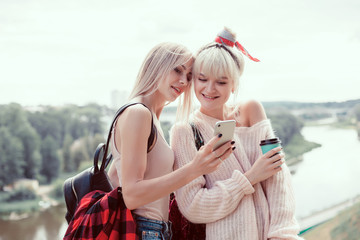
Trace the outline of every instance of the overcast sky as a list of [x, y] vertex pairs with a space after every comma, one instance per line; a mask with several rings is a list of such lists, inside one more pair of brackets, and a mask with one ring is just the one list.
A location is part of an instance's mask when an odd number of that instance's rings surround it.
[[15, 102], [25, 105], [57, 105], [72, 103], [81, 105], [91, 102], [110, 105], [110, 93], [114, 90], [130, 91], [144, 57], [155, 44], [165, 41], [179, 42], [187, 46], [190, 50], [195, 51], [204, 44], [210, 42], [223, 27], [227, 26], [237, 33], [238, 40], [253, 56], [261, 59], [260, 64], [246, 60], [245, 72], [241, 80], [240, 99], [254, 98], [263, 101], [281, 101], [285, 100], [309, 102], [339, 101], [360, 98], [360, 0], [253, 0], [249, 1], [231, 0], [223, 1], [197, 0], [170, 1], [170, 0], [135, 1], [53, 0], [0, 0], [0, 104]]

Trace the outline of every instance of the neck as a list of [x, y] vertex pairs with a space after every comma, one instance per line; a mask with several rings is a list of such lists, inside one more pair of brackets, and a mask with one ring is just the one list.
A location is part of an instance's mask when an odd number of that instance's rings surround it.
[[144, 96], [139, 96], [131, 100], [133, 101], [140, 102], [144, 104], [156, 115], [157, 119], [159, 119], [161, 113], [166, 103], [166, 101], [164, 100], [162, 100], [162, 98], [157, 96], [156, 91], [155, 93], [150, 95]]
[[201, 112], [206, 115], [216, 119], [223, 120], [227, 119], [226, 114], [226, 105], [223, 105], [218, 108], [212, 109], [206, 109], [202, 107], [200, 107], [200, 112]]

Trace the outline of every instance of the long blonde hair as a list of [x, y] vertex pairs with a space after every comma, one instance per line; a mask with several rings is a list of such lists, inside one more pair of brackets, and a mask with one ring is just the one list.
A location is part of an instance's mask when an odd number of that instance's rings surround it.
[[[184, 46], [180, 44], [168, 42], [157, 44], [151, 51], [150, 51], [143, 62], [138, 74], [135, 84], [132, 91], [129, 96], [129, 100], [139, 96], [145, 96], [153, 94], [158, 88], [163, 79], [169, 76], [170, 72], [177, 67], [184, 64], [193, 58], [192, 53]], [[190, 113], [192, 99], [191, 88], [191, 80], [190, 83], [179, 100], [177, 115], [177, 119], [186, 119]]]

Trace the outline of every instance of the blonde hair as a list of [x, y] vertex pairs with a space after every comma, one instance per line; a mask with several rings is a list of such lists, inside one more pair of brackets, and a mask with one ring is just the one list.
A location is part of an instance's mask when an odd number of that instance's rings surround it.
[[[213, 76], [219, 78], [225, 76], [233, 81], [234, 85], [234, 90], [237, 91], [239, 84], [239, 79], [243, 72], [245, 63], [242, 55], [238, 50], [220, 43], [212, 42], [202, 47], [198, 52], [196, 56], [196, 59], [193, 65], [193, 78], [198, 76], [201, 72], [207, 76]], [[235, 40], [235, 35], [229, 29], [225, 28], [232, 36]]]
[[[180, 44], [165, 42], [157, 45], [149, 52], [142, 64], [132, 91], [129, 96], [129, 100], [139, 96], [147, 96], [153, 94], [157, 90], [160, 83], [169, 76], [170, 72], [177, 67], [186, 63], [193, 58], [192, 53], [184, 46]], [[191, 81], [190, 83], [179, 100], [177, 115], [177, 119], [187, 119], [191, 111], [192, 94], [191, 93]]]

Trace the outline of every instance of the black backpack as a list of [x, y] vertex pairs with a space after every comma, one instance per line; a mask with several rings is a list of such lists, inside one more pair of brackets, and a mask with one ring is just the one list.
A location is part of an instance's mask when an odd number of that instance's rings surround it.
[[[121, 107], [116, 113], [113, 120], [109, 130], [106, 144], [100, 143], [96, 149], [94, 156], [94, 165], [84, 170], [76, 175], [65, 180], [63, 187], [64, 196], [66, 204], [67, 210], [65, 217], [68, 223], [70, 222], [74, 215], [76, 209], [81, 199], [88, 193], [95, 190], [100, 190], [106, 192], [110, 192], [113, 188], [108, 176], [106, 169], [108, 165], [112, 159], [112, 155], [111, 153], [107, 155], [109, 148], [109, 144], [111, 137], [112, 129], [114, 124], [116, 120], [124, 110], [128, 107], [136, 104], [140, 104], [145, 105], [141, 103], [130, 103]], [[150, 152], [155, 142], [157, 135], [156, 128], [152, 120], [151, 132], [148, 141], [148, 152]], [[99, 169], [98, 163], [101, 158], [101, 165]]]

